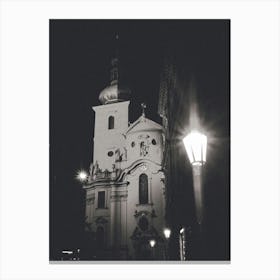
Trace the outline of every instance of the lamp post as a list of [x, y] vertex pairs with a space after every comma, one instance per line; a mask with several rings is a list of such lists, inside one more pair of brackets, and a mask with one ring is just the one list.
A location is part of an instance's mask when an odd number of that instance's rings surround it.
[[179, 238], [180, 254], [180, 260], [182, 261], [186, 260], [186, 251], [185, 244], [186, 246], [185, 237], [185, 229], [184, 227], [180, 229]]
[[154, 252], [154, 248], [156, 244], [156, 241], [153, 239], [149, 241], [150, 247], [151, 245], [152, 255], [152, 259], [155, 259]]
[[202, 170], [203, 166], [206, 162], [207, 138], [204, 134], [197, 131], [191, 131], [183, 140], [183, 142], [192, 167], [193, 177], [194, 196], [195, 200], [196, 214], [197, 222], [199, 226], [200, 232], [202, 228], [203, 217], [203, 193]]
[[163, 231], [166, 241], [165, 252], [165, 257], [167, 261], [169, 258], [169, 239], [171, 234], [171, 230], [169, 228], [165, 228]]

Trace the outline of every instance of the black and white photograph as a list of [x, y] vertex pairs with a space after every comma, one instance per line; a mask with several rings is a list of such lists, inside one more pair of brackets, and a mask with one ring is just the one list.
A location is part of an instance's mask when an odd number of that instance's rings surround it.
[[50, 221], [50, 260], [230, 260], [230, 239], [229, 235], [230, 215], [230, 186], [229, 182], [230, 170], [229, 160], [230, 152], [230, 90], [229, 55], [230, 21], [225, 20], [50, 20], [50, 27]]
[[0, 0], [0, 253], [0, 279], [11, 280], [67, 279], [72, 280], [112, 279], [117, 280], [145, 279], [164, 280], [175, 279], [214, 280], [256, 279], [279, 280], [280, 192], [279, 184], [280, 102], [279, 90], [280, 2], [276, 0], [225, 0], [221, 1], [173, 0], [126, 1], [120, 0], [60, 0], [20, 1]]
[[57, 261], [193, 261], [230, 261], [230, 46], [230, 20], [220, 20], [50, 20], [50, 261]]

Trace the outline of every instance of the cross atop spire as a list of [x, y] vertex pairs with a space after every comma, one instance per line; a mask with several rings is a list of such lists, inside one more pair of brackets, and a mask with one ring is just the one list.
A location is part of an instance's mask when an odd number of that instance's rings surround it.
[[141, 103], [142, 111], [142, 116], [145, 117], [145, 113], [146, 105], [145, 103]]

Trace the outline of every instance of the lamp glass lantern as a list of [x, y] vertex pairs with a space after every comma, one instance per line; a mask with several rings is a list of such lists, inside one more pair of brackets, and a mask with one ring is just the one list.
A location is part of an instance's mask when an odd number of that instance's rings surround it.
[[149, 241], [151, 247], [153, 248], [155, 246], [156, 242], [153, 238], [152, 240]]
[[206, 162], [206, 158], [207, 140], [207, 136], [197, 131], [193, 131], [188, 134], [188, 135], [184, 137], [183, 142], [188, 156], [191, 164], [194, 166], [197, 165], [201, 166], [202, 165]]
[[202, 169], [203, 165], [206, 161], [207, 137], [203, 134], [196, 130], [189, 133], [183, 140], [184, 145], [190, 161], [191, 165], [192, 165], [193, 177], [194, 197], [196, 210], [197, 222], [200, 226], [200, 232], [202, 229], [202, 225], [204, 208], [203, 197], [203, 178]]
[[169, 228], [165, 228], [163, 231], [164, 235], [166, 239], [169, 239], [171, 234], [171, 230]]

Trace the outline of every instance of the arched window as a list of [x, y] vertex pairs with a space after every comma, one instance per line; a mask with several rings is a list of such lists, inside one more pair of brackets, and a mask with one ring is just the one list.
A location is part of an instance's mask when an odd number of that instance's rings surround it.
[[139, 178], [139, 203], [142, 204], [147, 204], [148, 202], [148, 176], [145, 174], [141, 174]]
[[114, 117], [113, 116], [109, 116], [108, 121], [108, 129], [114, 129]]
[[104, 248], [104, 243], [105, 239], [104, 238], [105, 236], [103, 227], [99, 226], [98, 227], [96, 233], [96, 239], [98, 248]]

